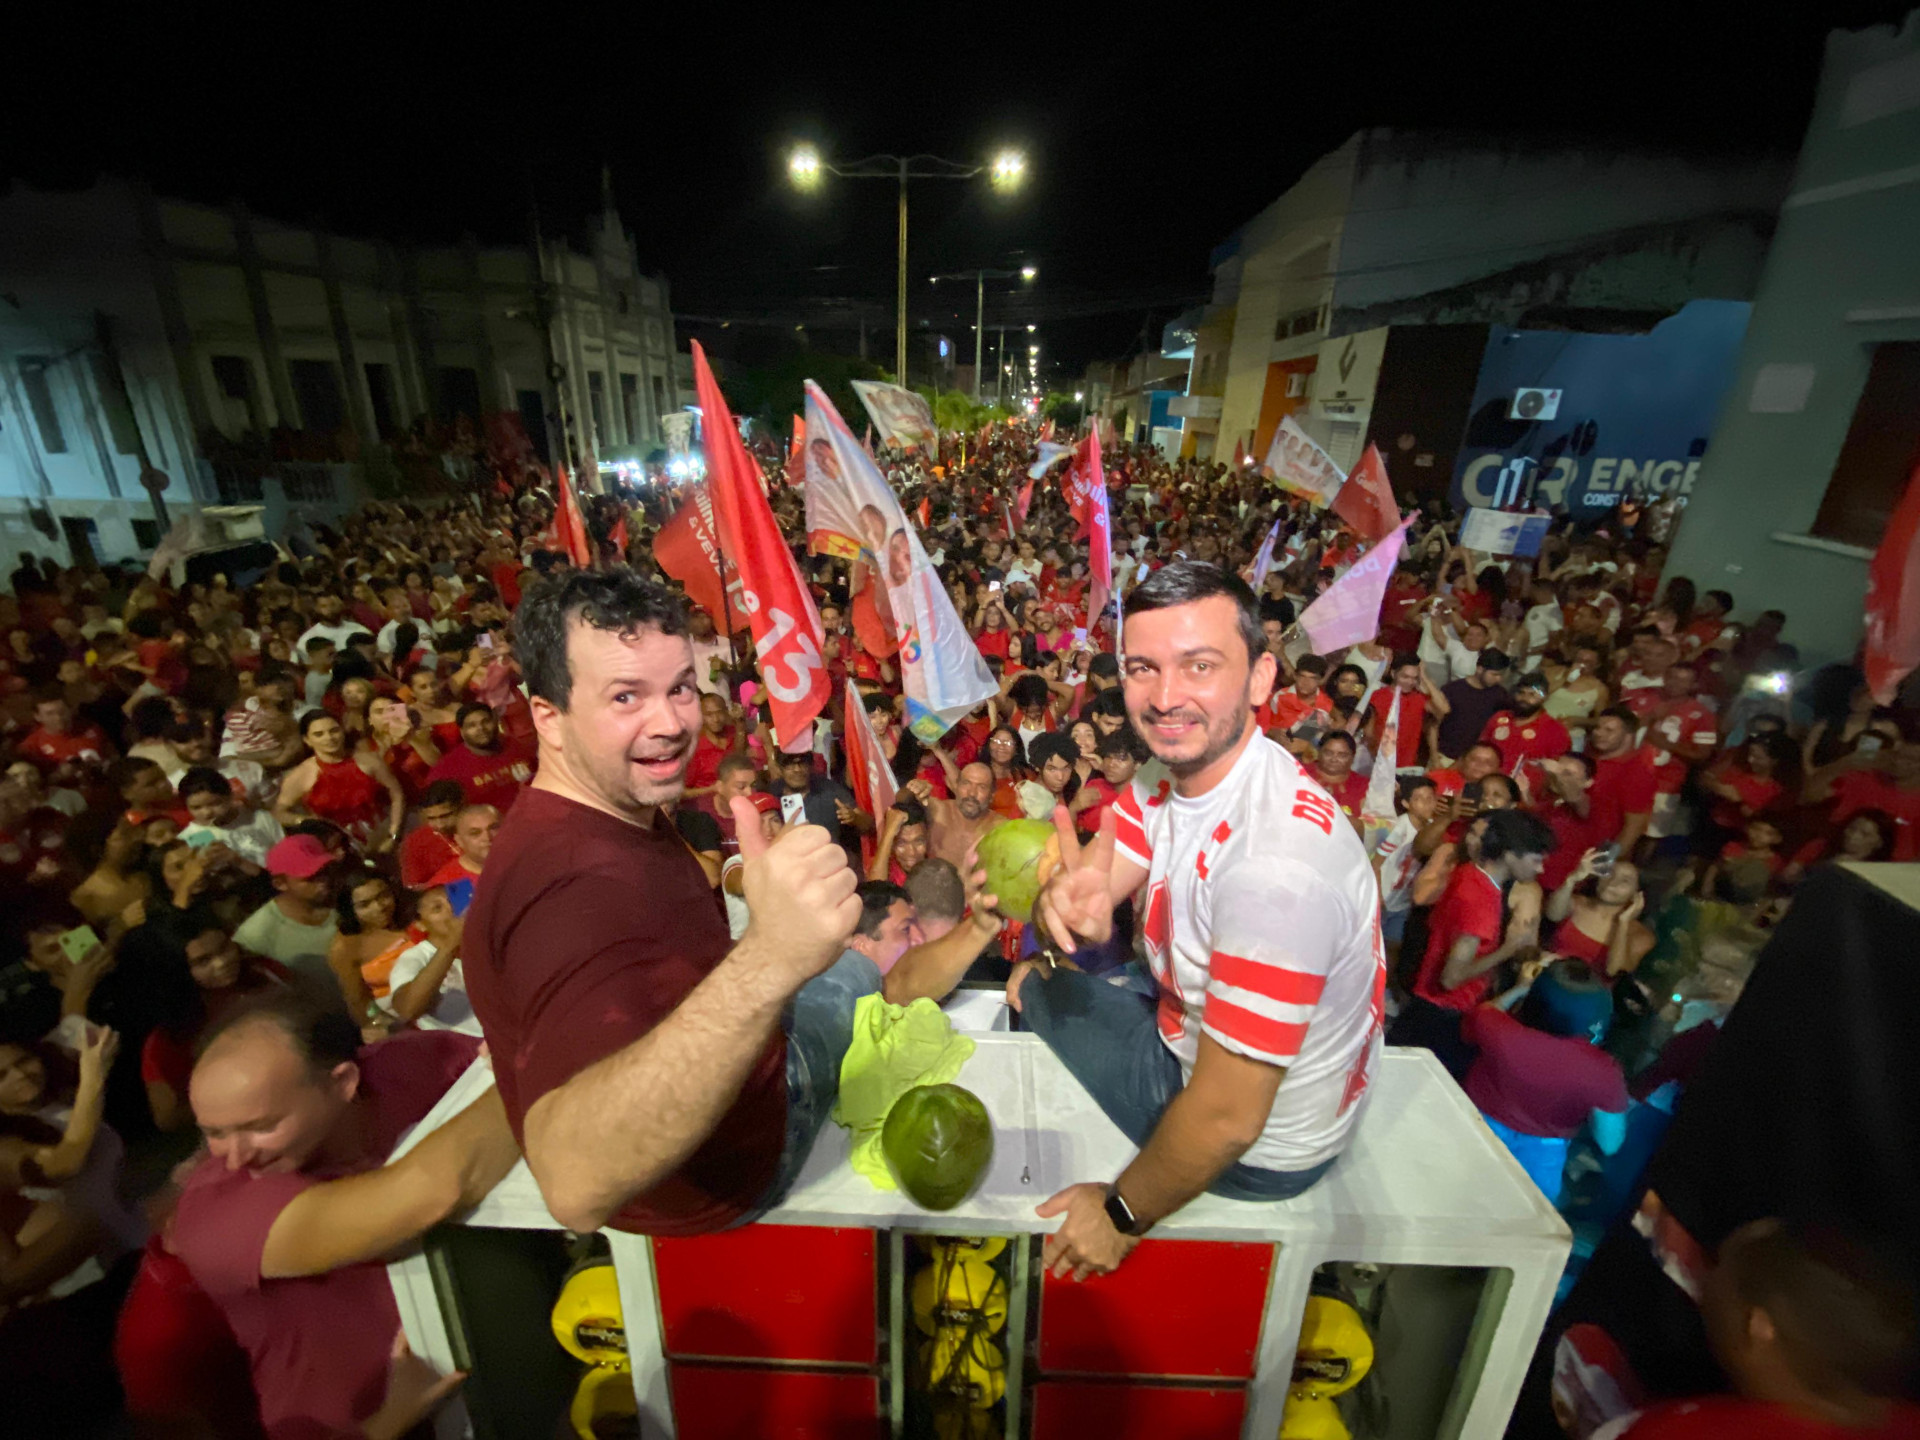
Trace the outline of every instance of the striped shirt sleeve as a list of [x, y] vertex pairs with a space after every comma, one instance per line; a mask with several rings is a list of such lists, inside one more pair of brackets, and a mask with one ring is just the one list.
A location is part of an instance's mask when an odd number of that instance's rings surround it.
[[1218, 1043], [1235, 1053], [1283, 1067], [1294, 1063], [1304, 1043], [1346, 929], [1341, 921], [1347, 909], [1319, 877], [1299, 866], [1261, 873], [1257, 867], [1235, 867], [1215, 893], [1213, 912], [1214, 949], [1211, 953], [1202, 1028]]
[[1144, 820], [1144, 813], [1137, 783], [1130, 783], [1110, 806], [1116, 822], [1115, 838], [1116, 853], [1144, 868], [1151, 868], [1152, 850]]

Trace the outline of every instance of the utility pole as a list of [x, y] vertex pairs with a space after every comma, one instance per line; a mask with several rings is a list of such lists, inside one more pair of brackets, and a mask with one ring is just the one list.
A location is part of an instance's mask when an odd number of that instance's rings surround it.
[[909, 176], [909, 161], [902, 157], [898, 163], [897, 315], [896, 328], [896, 384], [907, 386], [907, 285], [908, 223], [907, 183]]
[[979, 406], [982, 398], [982, 373], [984, 333], [984, 281], [987, 273], [983, 269], [976, 274], [977, 288], [974, 363], [974, 403]]
[[841, 164], [823, 159], [812, 146], [796, 146], [789, 158], [789, 176], [801, 189], [811, 189], [819, 184], [823, 173], [842, 178], [891, 178], [897, 183], [896, 383], [907, 384], [907, 345], [908, 181], [914, 179], [968, 180], [986, 173], [997, 190], [1016, 189], [1025, 173], [1025, 158], [1017, 152], [1003, 151], [989, 163], [967, 164], [925, 154], [908, 156], [877, 155]]

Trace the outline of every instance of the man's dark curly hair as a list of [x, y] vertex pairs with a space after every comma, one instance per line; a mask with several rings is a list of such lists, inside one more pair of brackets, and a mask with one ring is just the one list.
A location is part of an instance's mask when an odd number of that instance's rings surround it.
[[564, 711], [569, 705], [572, 681], [567, 650], [567, 630], [573, 621], [625, 637], [650, 627], [669, 635], [687, 634], [686, 606], [676, 594], [625, 565], [608, 569], [592, 571], [568, 569], [540, 581], [525, 595], [515, 613], [514, 653], [529, 691]]

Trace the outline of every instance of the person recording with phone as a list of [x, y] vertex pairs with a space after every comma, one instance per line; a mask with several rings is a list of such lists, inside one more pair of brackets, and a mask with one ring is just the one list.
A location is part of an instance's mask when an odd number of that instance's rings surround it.
[[873, 817], [860, 810], [852, 791], [838, 781], [815, 770], [812, 753], [783, 753], [777, 759], [778, 779], [769, 787], [771, 794], [784, 801], [799, 801], [800, 819], [791, 818], [794, 807], [783, 803], [783, 814], [788, 816], [787, 823], [811, 823], [825, 828], [834, 843], [850, 850], [857, 847], [858, 836], [874, 832], [875, 824]]

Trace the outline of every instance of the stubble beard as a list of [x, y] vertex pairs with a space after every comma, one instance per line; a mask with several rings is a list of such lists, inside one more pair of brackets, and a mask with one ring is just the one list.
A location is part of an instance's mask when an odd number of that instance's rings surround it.
[[1231, 751], [1243, 738], [1252, 719], [1252, 708], [1243, 697], [1223, 722], [1206, 724], [1207, 741], [1200, 755], [1189, 760], [1177, 760], [1162, 754], [1154, 748], [1150, 724], [1135, 727], [1147, 741], [1149, 748], [1165, 765], [1170, 775], [1177, 779], [1185, 779], [1202, 772]]

